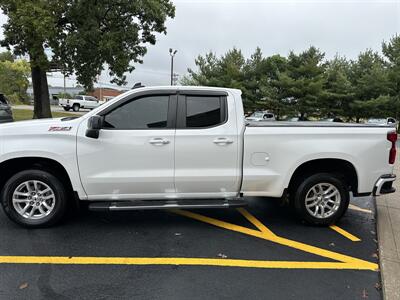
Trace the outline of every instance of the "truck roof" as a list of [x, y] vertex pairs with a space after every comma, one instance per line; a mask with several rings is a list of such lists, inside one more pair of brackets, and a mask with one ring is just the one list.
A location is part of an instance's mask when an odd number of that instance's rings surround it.
[[133, 93], [138, 91], [155, 90], [196, 90], [203, 91], [201, 90], [208, 91], [212, 90], [215, 91], [225, 91], [230, 92], [236, 95], [241, 95], [241, 90], [237, 89], [220, 87], [200, 86], [150, 86], [148, 87], [144, 87], [136, 88], [129, 91]]

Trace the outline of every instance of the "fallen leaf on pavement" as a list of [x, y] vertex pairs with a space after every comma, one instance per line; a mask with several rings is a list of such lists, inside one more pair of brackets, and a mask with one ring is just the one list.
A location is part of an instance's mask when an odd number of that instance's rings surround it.
[[20, 285], [19, 288], [19, 289], [23, 290], [21, 289], [24, 289], [28, 287], [28, 283], [24, 283]]

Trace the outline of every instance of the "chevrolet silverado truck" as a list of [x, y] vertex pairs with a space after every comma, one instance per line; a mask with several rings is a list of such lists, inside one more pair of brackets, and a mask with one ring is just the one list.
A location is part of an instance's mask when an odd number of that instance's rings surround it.
[[395, 179], [393, 169], [396, 153], [397, 134], [391, 126], [379, 125], [305, 122], [258, 122], [250, 123], [245, 121], [240, 90], [223, 88], [175, 87], [147, 87], [131, 90], [80, 117], [26, 121], [0, 125], [0, 183], [2, 208], [11, 220], [26, 227], [40, 227], [53, 225], [63, 217], [68, 207], [79, 203], [92, 210], [118, 211], [123, 210], [177, 208], [220, 208], [246, 205], [246, 196], [288, 199], [290, 204], [301, 218], [312, 224], [327, 225], [337, 221], [347, 210], [351, 196], [379, 195], [394, 192], [392, 184]]
[[100, 101], [96, 98], [92, 96], [77, 95], [72, 99], [65, 99], [63, 98], [59, 99], [59, 106], [64, 107], [62, 108], [66, 111], [72, 110], [71, 109], [75, 112], [77, 112], [81, 109], [93, 109], [98, 107], [105, 102], [101, 101]]

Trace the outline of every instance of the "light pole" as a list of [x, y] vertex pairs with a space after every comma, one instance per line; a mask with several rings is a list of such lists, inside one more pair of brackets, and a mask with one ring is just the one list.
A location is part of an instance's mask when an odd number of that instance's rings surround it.
[[173, 69], [174, 57], [177, 52], [177, 50], [172, 50], [174, 49], [170, 48], [169, 51], [171, 58], [171, 74], [170, 76], [171, 82], [170, 81], [171, 86], [172, 86], [174, 82], [173, 78], [174, 76]]

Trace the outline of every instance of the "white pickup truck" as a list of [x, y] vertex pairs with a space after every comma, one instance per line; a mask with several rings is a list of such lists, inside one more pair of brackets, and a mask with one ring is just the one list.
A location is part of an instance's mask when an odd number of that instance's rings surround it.
[[202, 87], [153, 87], [134, 89], [123, 94], [81, 117], [27, 121], [0, 125], [0, 176], [1, 202], [7, 217], [26, 227], [50, 226], [60, 220], [70, 204], [86, 202], [92, 210], [121, 210], [175, 208], [204, 208], [241, 206], [246, 204], [246, 196], [258, 196], [274, 198], [287, 198], [301, 218], [313, 224], [325, 225], [333, 223], [343, 215], [348, 207], [350, 196], [377, 195], [394, 192], [392, 184], [395, 179], [393, 168], [396, 152], [395, 146], [397, 135], [393, 128], [383, 125], [299, 122], [245, 122], [240, 91], [234, 89]]
[[59, 99], [59, 106], [63, 107], [65, 111], [69, 111], [71, 109], [76, 112], [77, 112], [81, 109], [93, 109], [98, 107], [105, 102], [100, 101], [96, 98], [92, 96], [78, 95], [71, 99], [67, 99], [63, 98]]

